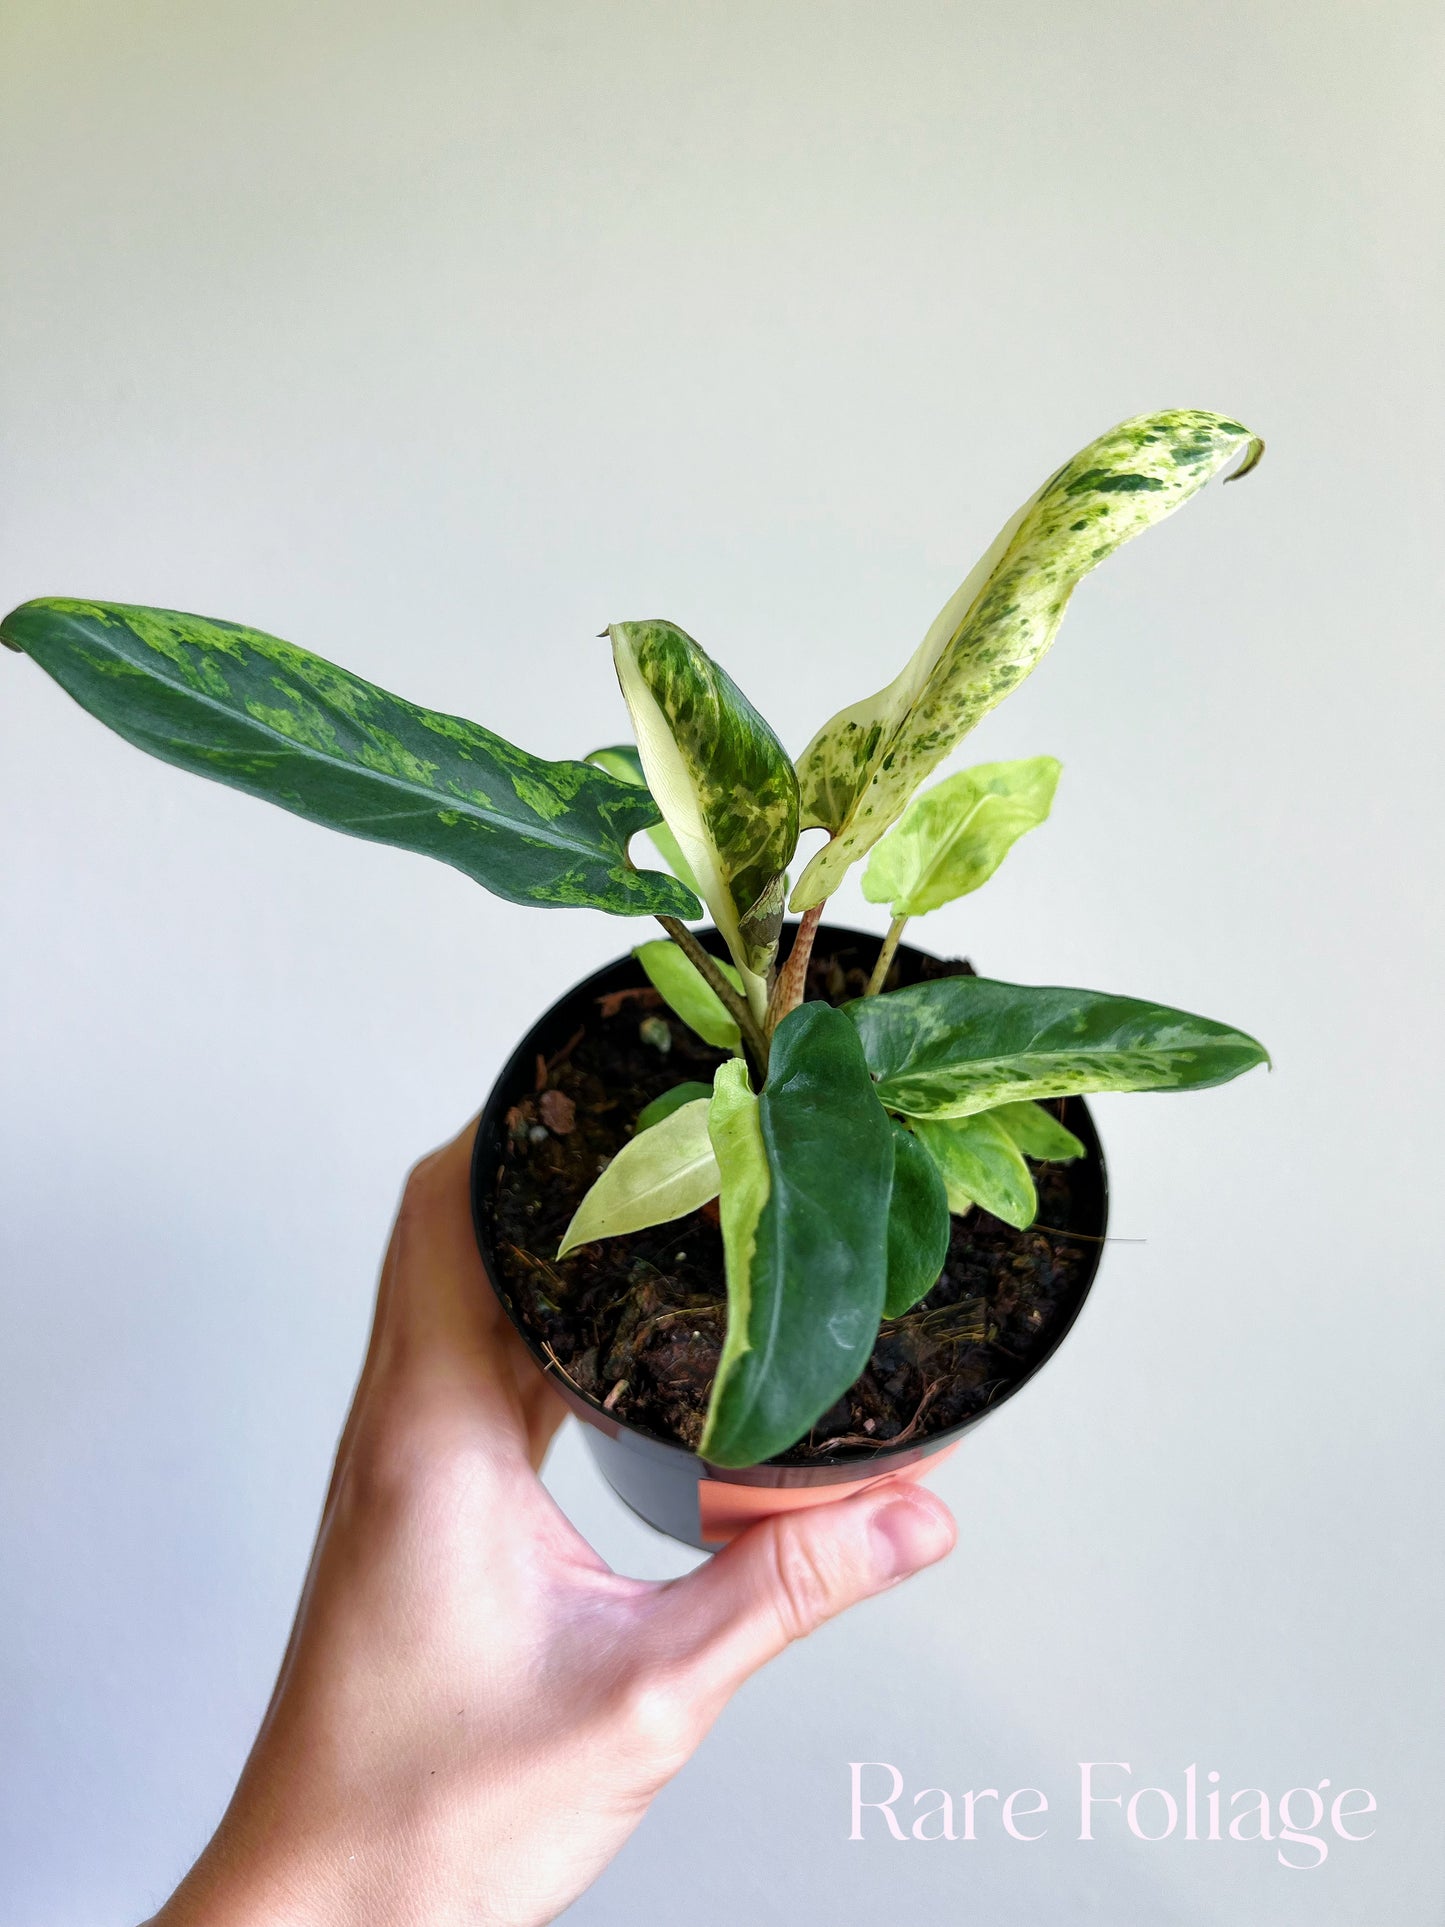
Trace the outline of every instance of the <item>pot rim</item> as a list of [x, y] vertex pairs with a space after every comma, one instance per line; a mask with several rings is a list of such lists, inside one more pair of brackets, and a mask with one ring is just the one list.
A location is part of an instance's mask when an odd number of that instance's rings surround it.
[[[1045, 1343], [1025, 1373], [990, 1403], [952, 1427], [920, 1439], [881, 1442], [872, 1453], [857, 1445], [837, 1454], [823, 1454], [803, 1464], [779, 1464], [772, 1460], [740, 1469], [716, 1466], [679, 1441], [620, 1417], [566, 1377], [559, 1365], [546, 1357], [500, 1281], [487, 1209], [489, 1185], [498, 1161], [488, 1153], [499, 1139], [506, 1098], [516, 1080], [528, 1074], [538, 1054], [538, 1038], [559, 1011], [575, 1001], [589, 1001], [619, 985], [609, 982], [630, 964], [642, 983], [646, 975], [629, 952], [587, 974], [548, 1006], [524, 1035], [496, 1077], [477, 1123], [470, 1162], [470, 1201], [473, 1226], [488, 1283], [537, 1367], [554, 1385], [573, 1414], [612, 1437], [651, 1455], [665, 1454], [700, 1477], [741, 1484], [823, 1484], [864, 1477], [876, 1466], [878, 1478], [947, 1447], [1027, 1386], [1050, 1361], [1076, 1324], [1096, 1279], [1106, 1241], [1110, 1203], [1107, 1165], [1093, 1116], [1082, 1096], [1072, 1096], [1070, 1126], [1085, 1144], [1086, 1161], [1097, 1170], [1098, 1229], [1082, 1235], [1093, 1244], [1080, 1279], [1056, 1317]], [[823, 923], [816, 934], [820, 942], [830, 937], [876, 946], [880, 937], [845, 925]], [[723, 954], [722, 938], [710, 926], [694, 932], [709, 949]], [[933, 955], [903, 943], [898, 952], [922, 958]], [[796, 922], [783, 926], [783, 941], [790, 950]]]

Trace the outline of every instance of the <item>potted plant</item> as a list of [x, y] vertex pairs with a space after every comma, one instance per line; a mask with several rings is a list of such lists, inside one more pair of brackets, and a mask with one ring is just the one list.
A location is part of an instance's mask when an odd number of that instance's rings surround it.
[[[537, 1360], [579, 1414], [611, 1483], [647, 1519], [693, 1544], [716, 1546], [752, 1516], [921, 1466], [1034, 1373], [1066, 1332], [1092, 1281], [1104, 1230], [1106, 1185], [1086, 1093], [1204, 1088], [1268, 1060], [1242, 1031], [1129, 995], [992, 982], [900, 943], [907, 921], [979, 887], [1051, 808], [1060, 766], [1049, 756], [978, 766], [916, 793], [967, 732], [1038, 664], [1082, 575], [1229, 467], [1246, 474], [1263, 445], [1234, 420], [1184, 409], [1126, 421], [1063, 464], [1009, 521], [891, 684], [826, 722], [796, 763], [724, 670], [668, 621], [618, 623], [606, 632], [637, 740], [572, 762], [543, 761], [471, 722], [414, 706], [288, 643], [243, 627], [165, 610], [55, 598], [24, 603], [0, 627], [96, 717], [150, 753], [344, 832], [428, 853], [512, 901], [657, 917], [665, 934], [582, 984], [539, 1020], [499, 1078], [477, 1130], [472, 1199], [487, 1272]], [[851, 865], [865, 859], [863, 893], [892, 917], [883, 942], [822, 924], [825, 903]], [[668, 869], [636, 868], [628, 844], [648, 830]], [[801, 832], [827, 837], [787, 888]]]

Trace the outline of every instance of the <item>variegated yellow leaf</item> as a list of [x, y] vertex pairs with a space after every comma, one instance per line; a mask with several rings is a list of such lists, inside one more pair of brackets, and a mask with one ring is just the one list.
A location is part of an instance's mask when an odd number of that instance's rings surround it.
[[1055, 758], [1046, 756], [980, 765], [960, 772], [913, 799], [890, 833], [874, 848], [862, 877], [862, 893], [871, 902], [889, 902], [893, 918], [918, 916], [977, 889], [995, 873], [1018, 838], [1044, 821], [1050, 812], [1061, 766]]
[[1264, 445], [1237, 421], [1202, 410], [1175, 410], [1131, 419], [1098, 439], [1058, 470], [1013, 518], [938, 617], [903, 672], [881, 692], [840, 712], [818, 733], [799, 761], [804, 828], [824, 826], [832, 838], [807, 866], [791, 896], [795, 912], [824, 901], [856, 859], [866, 853], [897, 818], [918, 784], [986, 714], [1028, 675], [1052, 643], [1070, 596], [1080, 579], [1127, 541], [1176, 509], [1241, 454], [1237, 477], [1255, 466]]
[[609, 1163], [581, 1201], [563, 1237], [557, 1253], [559, 1260], [581, 1245], [687, 1216], [717, 1195], [720, 1179], [708, 1133], [709, 1096], [688, 1102], [634, 1136]]

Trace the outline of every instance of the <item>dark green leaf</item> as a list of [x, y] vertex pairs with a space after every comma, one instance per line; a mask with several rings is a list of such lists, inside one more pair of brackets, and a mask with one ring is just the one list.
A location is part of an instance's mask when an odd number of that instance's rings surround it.
[[717, 1074], [710, 1127], [722, 1180], [720, 1208], [726, 1258], [729, 1326], [699, 1453], [716, 1464], [734, 1467], [760, 1462], [792, 1445], [851, 1385], [868, 1362], [883, 1308], [888, 1270], [888, 1222], [894, 1152], [891, 1124], [873, 1095], [856, 1032], [842, 1015], [819, 1001], [792, 1010], [774, 1033], [767, 1083], [760, 1097], [752, 1097], [741, 1059], [723, 1066]]
[[961, 1117], [1007, 1103], [1094, 1092], [1204, 1088], [1225, 1082], [1269, 1058], [1258, 1041], [1225, 1025], [1158, 1004], [1086, 990], [1015, 985], [962, 975], [856, 1001], [844, 1007], [859, 1031], [879, 1096], [888, 1108], [913, 1117]]
[[433, 856], [508, 900], [539, 905], [588, 906], [625, 914], [697, 915], [697, 905], [682, 884], [658, 872], [634, 870], [627, 858], [628, 839], [656, 817], [651, 798], [585, 763], [541, 761], [474, 723], [413, 705], [289, 643], [244, 627], [173, 611], [47, 598], [20, 606], [0, 626], [5, 641], [29, 654], [89, 712], [135, 745], [172, 764], [265, 799], [326, 827]]
[[1037, 1213], [1037, 1193], [1026, 1163], [1012, 1137], [990, 1112], [952, 1119], [914, 1119], [914, 1127], [921, 1142], [935, 1162], [943, 1180], [951, 1211], [962, 1213], [974, 1202], [1005, 1222], [1021, 1230], [1032, 1223]]
[[890, 1118], [894, 1141], [894, 1170], [888, 1222], [888, 1268], [884, 1317], [897, 1318], [925, 1296], [937, 1281], [948, 1251], [951, 1232], [949, 1204], [941, 1172], [931, 1155], [905, 1126]]
[[688, 1081], [674, 1087], [653, 1100], [639, 1113], [635, 1129], [638, 1134], [661, 1122], [688, 1103], [712, 1098], [712, 1086], [698, 1082]]

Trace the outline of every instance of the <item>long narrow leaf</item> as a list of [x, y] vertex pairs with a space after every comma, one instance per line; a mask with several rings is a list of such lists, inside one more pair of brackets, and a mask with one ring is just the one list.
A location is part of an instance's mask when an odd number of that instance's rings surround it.
[[581, 762], [544, 762], [474, 723], [409, 703], [289, 643], [254, 630], [175, 611], [46, 598], [16, 608], [0, 626], [0, 639], [29, 655], [94, 716], [132, 743], [167, 762], [256, 796], [331, 829], [433, 856], [510, 901], [549, 906], [588, 906], [625, 914], [696, 915], [697, 904], [683, 885], [660, 872], [634, 870], [626, 856], [629, 838], [656, 816], [647, 794]]
[[1264, 447], [1242, 424], [1207, 411], [1175, 410], [1131, 419], [1094, 441], [1057, 471], [1011, 520], [936, 620], [898, 678], [875, 695], [839, 712], [818, 733], [799, 761], [804, 827], [825, 826], [833, 836], [808, 865], [792, 894], [791, 909], [800, 911], [826, 899], [846, 871], [894, 822], [920, 782], [986, 714], [1028, 675], [1050, 646], [1076, 583], [1123, 544], [1176, 509], [1241, 454], [1240, 476], [1256, 464]]
[[1080, 989], [1024, 986], [967, 976], [944, 979], [853, 1002], [843, 1007], [858, 1029], [879, 1098], [889, 1109], [914, 1118], [963, 1117], [1007, 1103], [1094, 1092], [1196, 1089], [1220, 1084], [1269, 1059], [1254, 1038], [1221, 1023], [1147, 1001]]

